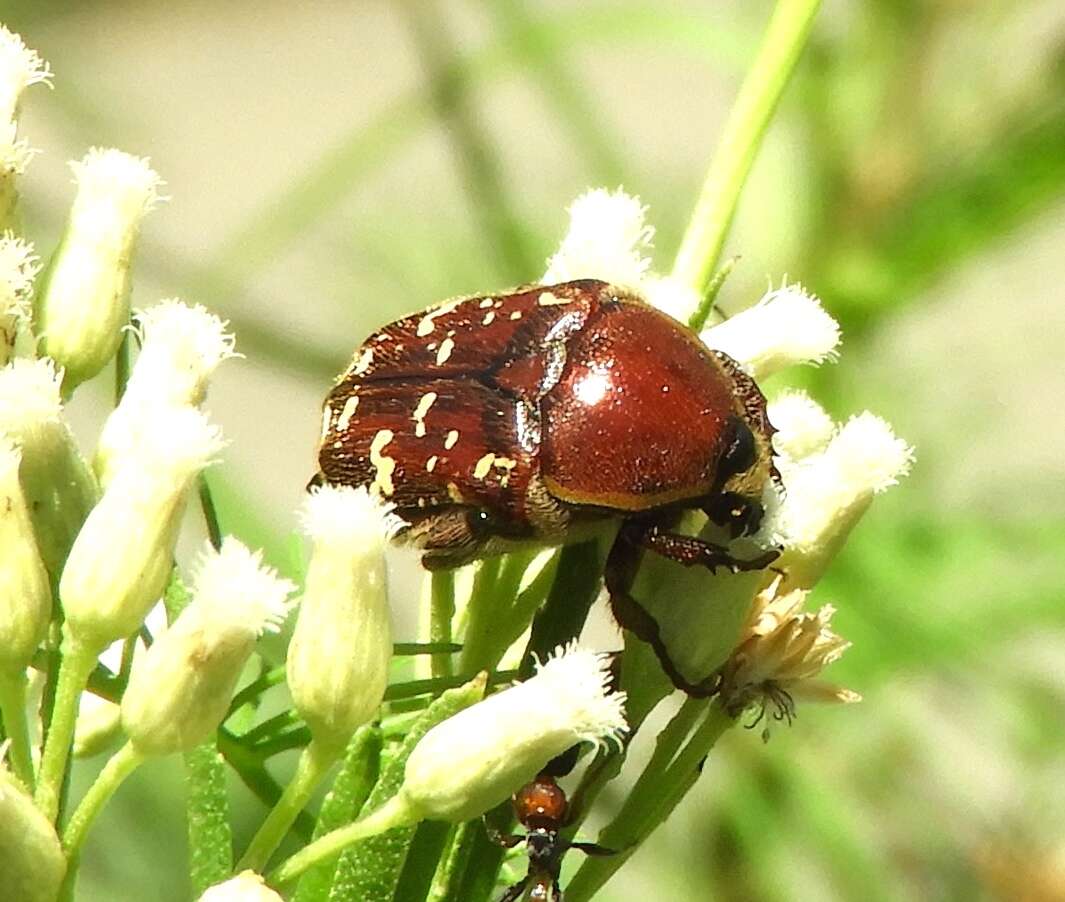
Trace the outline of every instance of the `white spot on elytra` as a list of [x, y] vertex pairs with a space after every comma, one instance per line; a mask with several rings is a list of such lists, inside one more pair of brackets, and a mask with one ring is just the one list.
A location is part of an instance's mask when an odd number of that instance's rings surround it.
[[323, 409], [321, 429], [321, 437], [323, 440], [328, 433], [332, 418], [333, 411], [330, 405], [326, 404]]
[[570, 299], [560, 298], [549, 291], [545, 291], [540, 294], [538, 298], [538, 304], [541, 306], [548, 306], [565, 305], [570, 303]]
[[476, 464], [473, 473], [474, 479], [483, 479], [489, 472], [495, 459], [495, 453], [489, 452], [480, 458]]
[[487, 312], [482, 321], [483, 326], [487, 326], [491, 324], [495, 317], [495, 313], [492, 311]]
[[448, 433], [445, 439], [444, 446], [445, 450], [449, 450], [455, 446], [459, 438], [459, 431], [452, 429]]
[[371, 443], [370, 450], [370, 463], [375, 467], [375, 477], [371, 485], [371, 489], [377, 488], [385, 497], [391, 496], [395, 490], [392, 478], [396, 465], [395, 459], [381, 453], [384, 448], [393, 440], [394, 434], [392, 430], [384, 429], [378, 431]]
[[353, 371], [355, 375], [360, 375], [366, 372], [372, 364], [374, 352], [372, 347], [365, 347], [355, 363]]
[[421, 397], [411, 417], [415, 422], [415, 435], [418, 437], [424, 437], [426, 430], [424, 419], [433, 404], [437, 398], [437, 393], [433, 392], [428, 392]]
[[479, 307], [482, 309], [492, 308], [494, 302], [493, 298], [485, 298], [480, 302]]
[[513, 311], [510, 315], [510, 320], [520, 320], [523, 315], [521, 311]]
[[504, 457], [496, 457], [493, 463], [493, 466], [503, 471], [500, 477], [500, 485], [505, 488], [508, 486], [511, 472], [517, 465], [517, 460]]
[[450, 357], [455, 345], [454, 341], [449, 337], [442, 342], [436, 356], [436, 365], [443, 365]]
[[426, 313], [419, 322], [416, 332], [417, 336], [422, 337], [427, 336], [433, 332], [435, 325], [434, 320], [439, 317], [451, 312], [462, 303], [464, 299], [458, 299], [446, 302]]
[[337, 423], [337, 427], [338, 431], [343, 431], [347, 429], [359, 403], [359, 397], [356, 395], [351, 395], [346, 401], [338, 418]]
[[433, 455], [426, 461], [425, 468], [427, 472], [433, 472], [439, 459], [437, 455]]

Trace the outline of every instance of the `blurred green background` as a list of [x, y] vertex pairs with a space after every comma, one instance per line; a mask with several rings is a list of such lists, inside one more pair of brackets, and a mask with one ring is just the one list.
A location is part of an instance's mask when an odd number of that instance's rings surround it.
[[[914, 474], [876, 504], [816, 595], [839, 606], [837, 626], [855, 645], [830, 676], [866, 696], [850, 709], [803, 709], [793, 730], [778, 729], [765, 747], [755, 732], [735, 731], [717, 748], [695, 792], [601, 897], [607, 900], [1065, 899], [1065, 367], [1065, 9], [1059, 0], [828, 0], [750, 181], [728, 249], [743, 259], [721, 295], [727, 308], [745, 307], [785, 273], [817, 293], [845, 328], [841, 362], [796, 377], [839, 416], [870, 407], [918, 448]], [[232, 444], [216, 478], [224, 525], [286, 565], [294, 511], [311, 470], [320, 399], [356, 344], [378, 324], [447, 296], [535, 279], [566, 225], [565, 205], [586, 187], [623, 185], [650, 205], [660, 268], [667, 269], [729, 106], [771, 8], [761, 0], [646, 2], [280, 2], [6, 2], [1, 17], [53, 65], [56, 89], [27, 92], [21, 133], [42, 150], [23, 181], [26, 227], [43, 257], [53, 249], [73, 191], [65, 163], [96, 143], [150, 156], [173, 199], [149, 217], [135, 265], [135, 305], [177, 295], [230, 317], [246, 359], [223, 366], [209, 404]], [[101, 817], [83, 861], [83, 900], [185, 899], [181, 767], [173, 760], [145, 767]], [[413, 638], [415, 565], [399, 561], [399, 638]], [[87, 445], [111, 389], [104, 378], [72, 411]], [[237, 784], [238, 836], [246, 839], [264, 812]], [[100, 761], [77, 765], [75, 794]]]

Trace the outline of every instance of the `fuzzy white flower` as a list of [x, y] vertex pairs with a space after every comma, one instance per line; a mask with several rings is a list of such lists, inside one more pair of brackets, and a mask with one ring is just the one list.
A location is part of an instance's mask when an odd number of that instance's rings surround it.
[[557, 649], [554, 656], [538, 667], [536, 675], [464, 710], [431, 729], [416, 746], [406, 764], [404, 781], [398, 795], [399, 803], [423, 818], [460, 822], [473, 818], [506, 799], [538, 773], [548, 761], [579, 741], [601, 743], [617, 740], [627, 729], [624, 713], [625, 694], [610, 691], [609, 657], [573, 646]]
[[267, 886], [261, 876], [253, 871], [247, 870], [224, 882], [210, 888], [203, 893], [197, 902], [283, 902], [282, 897]]
[[754, 599], [739, 643], [722, 672], [721, 697], [726, 709], [735, 716], [753, 705], [760, 706], [758, 721], [767, 715], [778, 720], [790, 720], [794, 715], [795, 700], [827, 701], [849, 703], [861, 700], [857, 693], [826, 684], [817, 679], [823, 669], [840, 658], [851, 645], [831, 630], [830, 623], [835, 610], [830, 604], [815, 612], [802, 611], [808, 592], [801, 590], [781, 592], [782, 578], [778, 577]]
[[778, 467], [782, 462], [786, 466], [796, 463], [811, 455], [824, 450], [835, 432], [835, 424], [829, 414], [808, 394], [798, 389], [782, 393], [767, 404], [767, 417], [777, 431], [773, 438], [773, 446], [778, 458]]
[[224, 445], [220, 431], [199, 410], [189, 407], [155, 411], [138, 436], [137, 448], [124, 457], [123, 462], [77, 536], [64, 569], [59, 588], [66, 619], [66, 628], [76, 639], [98, 653], [115, 640], [133, 634], [164, 589], [172, 564], [173, 551], [188, 490], [202, 469], [212, 462]]
[[768, 291], [757, 304], [702, 332], [700, 336], [709, 347], [724, 352], [745, 367], [755, 379], [762, 379], [793, 365], [834, 360], [841, 333], [837, 323], [823, 308], [817, 298], [809, 294], [798, 284]]
[[49, 572], [56, 577], [77, 533], [98, 495], [96, 481], [77, 447], [74, 437], [64, 417], [60, 393], [61, 375], [50, 360], [15, 359], [0, 369], [0, 432], [21, 448], [22, 454], [19, 476], [33, 523], [39, 550]]
[[236, 355], [233, 334], [226, 329], [227, 323], [201, 306], [189, 306], [176, 299], [168, 299], [138, 314], [141, 350], [120, 403], [107, 419], [102, 430], [93, 463], [102, 485], [109, 482], [123, 454], [135, 443], [137, 433], [145, 422], [147, 413], [153, 408], [169, 406], [199, 406], [205, 398], [210, 377], [221, 362]]
[[34, 279], [40, 267], [32, 245], [16, 237], [10, 232], [5, 232], [0, 238], [0, 365], [6, 364], [14, 352], [19, 334], [26, 330], [30, 316], [30, 299]]
[[38, 53], [27, 46], [19, 35], [12, 32], [5, 26], [0, 23], [0, 123], [16, 119], [20, 98], [24, 88], [37, 83], [48, 83], [52, 77], [49, 65], [41, 59]]
[[142, 219], [160, 200], [159, 191], [162, 182], [146, 160], [116, 150], [94, 148], [81, 160], [70, 163], [78, 187], [62, 241], [45, 270], [36, 299], [35, 319], [44, 352], [64, 366], [67, 391], [99, 372], [117, 350], [130, 314], [130, 263]]
[[303, 508], [303, 527], [313, 541], [313, 551], [307, 572], [305, 589], [287, 659], [287, 680], [296, 708], [307, 723], [314, 740], [330, 748], [342, 748], [357, 728], [371, 719], [379, 708], [387, 685], [392, 646], [390, 614], [384, 553], [387, 540], [399, 525], [390, 508], [365, 488], [325, 486], [309, 494]]
[[226, 537], [220, 551], [207, 550], [193, 579], [193, 598], [168, 630], [161, 635], [144, 654], [135, 659], [128, 686], [121, 703], [122, 724], [139, 755], [160, 755], [190, 750], [208, 738], [220, 724], [228, 708], [236, 683], [261, 633], [278, 630], [290, 608], [288, 598], [296, 587], [262, 563], [260, 552], [252, 552], [233, 537]]
[[787, 495], [778, 516], [786, 547], [777, 565], [786, 572], [786, 588], [809, 588], [818, 580], [876, 494], [894, 485], [908, 472], [913, 460], [913, 449], [903, 440], [895, 436], [889, 424], [866, 411], [851, 419], [839, 429], [823, 451], [804, 458], [800, 465], [789, 469], [786, 479]]

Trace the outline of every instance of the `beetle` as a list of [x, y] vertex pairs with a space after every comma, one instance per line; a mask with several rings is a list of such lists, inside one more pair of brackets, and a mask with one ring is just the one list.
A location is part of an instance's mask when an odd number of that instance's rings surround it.
[[393, 504], [404, 525], [397, 537], [421, 550], [426, 569], [452, 568], [528, 544], [564, 544], [616, 529], [604, 574], [613, 612], [619, 624], [651, 644], [675, 685], [696, 696], [714, 692], [713, 678], [693, 684], [677, 671], [659, 636], [657, 623], [630, 593], [641, 555], [649, 551], [685, 565], [751, 570], [766, 568], [778, 554], [773, 549], [747, 561], [733, 556], [727, 546], [674, 532], [683, 511], [700, 508], [732, 538], [754, 534], [763, 520], [763, 491], [779, 478], [773, 463], [765, 398], [753, 380], [726, 354], [709, 349], [692, 331], [629, 290], [599, 280], [585, 279], [550, 285], [528, 285], [504, 293], [457, 298], [384, 326], [362, 344], [324, 402], [317, 483], [368, 486]]
[[514, 794], [512, 804], [515, 818], [526, 831], [524, 835], [503, 834], [486, 827], [490, 840], [509, 849], [525, 841], [529, 865], [526, 877], [508, 889], [498, 902], [514, 902], [528, 892], [527, 898], [539, 902], [563, 902], [563, 893], [559, 884], [562, 860], [568, 849], [577, 849], [589, 855], [604, 856], [616, 854], [615, 850], [593, 843], [572, 841], [558, 835], [570, 821], [570, 806], [564, 791], [556, 781], [571, 771], [577, 759], [578, 745], [548, 763], [538, 775]]

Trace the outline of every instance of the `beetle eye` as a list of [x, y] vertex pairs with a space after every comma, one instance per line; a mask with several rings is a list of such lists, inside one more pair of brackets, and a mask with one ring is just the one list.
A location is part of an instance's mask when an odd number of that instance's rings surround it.
[[495, 517], [488, 511], [482, 508], [471, 508], [467, 514], [467, 520], [471, 533], [478, 538], [491, 534], [494, 530], [495, 522]]
[[718, 466], [718, 477], [722, 484], [731, 476], [745, 472], [751, 468], [755, 462], [757, 449], [752, 431], [740, 418], [734, 416], [729, 419], [729, 425], [732, 436], [732, 440], [722, 456]]

